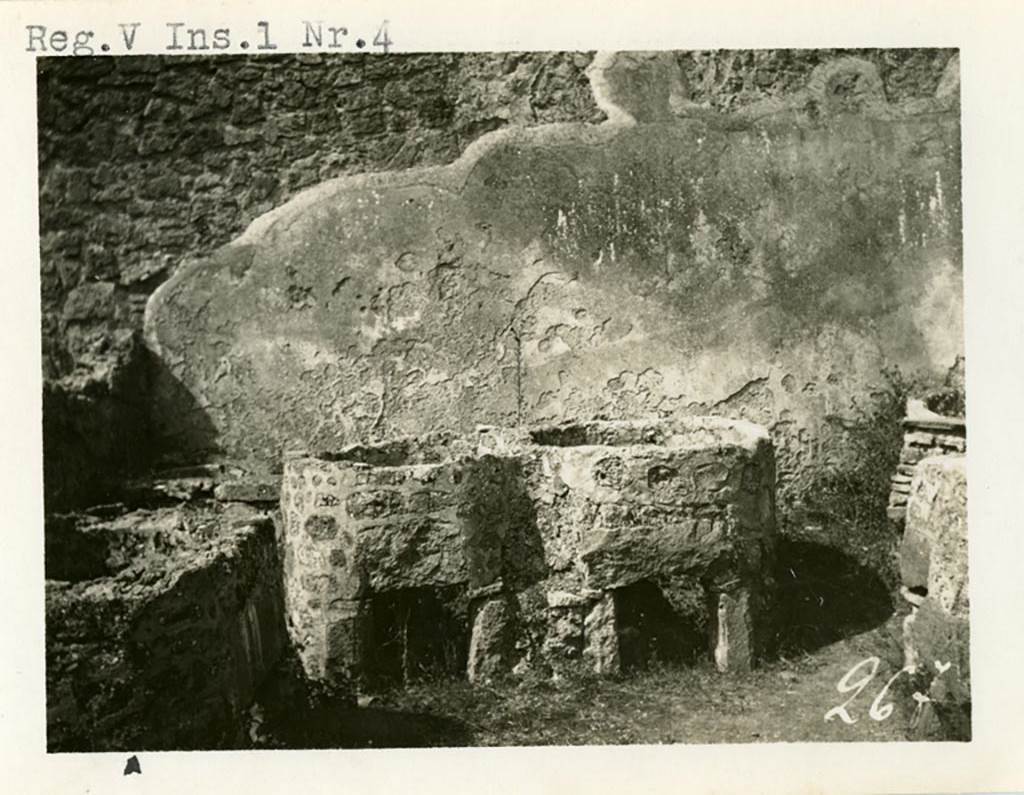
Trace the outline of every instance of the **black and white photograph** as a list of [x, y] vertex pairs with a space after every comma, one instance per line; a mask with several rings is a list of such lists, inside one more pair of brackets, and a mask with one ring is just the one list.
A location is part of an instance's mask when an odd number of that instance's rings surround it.
[[[975, 564], [1015, 532], [988, 502], [1015, 465], [1014, 417], [993, 410], [987, 372], [1015, 379], [1023, 335], [978, 339], [993, 281], [983, 217], [994, 204], [972, 185], [969, 153], [990, 118], [972, 110], [972, 47], [954, 37], [820, 36], [820, 45], [746, 46], [748, 39], [676, 36], [677, 45], [605, 47], [606, 37], [573, 47], [413, 46], [396, 9], [374, 18], [250, 9], [239, 19], [109, 10], [90, 24], [25, 3], [8, 33], [32, 75], [20, 163], [34, 174], [32, 267], [17, 255], [38, 337], [10, 339], [39, 375], [23, 383], [39, 413], [7, 412], [37, 438], [38, 453], [10, 444], [38, 483], [35, 524], [11, 521], [38, 551], [38, 567], [12, 546], [7, 568], [37, 600], [11, 610], [38, 629], [40, 664], [15, 673], [42, 692], [30, 715], [42, 757], [59, 765], [102, 761], [111, 782], [154, 781], [153, 764], [234, 758], [307, 764], [386, 766], [412, 749], [453, 767], [483, 748], [552, 753], [570, 769], [590, 746], [611, 750], [624, 777], [635, 754], [733, 745], [737, 766], [772, 748], [843, 754], [847, 767], [869, 767], [876, 751], [974, 765], [1011, 719], [994, 674], [993, 626], [1014, 655], [1020, 618]], [[492, 774], [504, 788], [531, 765], [511, 755]], [[832, 792], [807, 769], [791, 791]], [[948, 787], [1010, 780], [958, 776]]]
[[914, 49], [92, 57], [38, 59], [39, 209], [43, 335], [48, 747], [53, 751], [970, 739], [958, 52]]

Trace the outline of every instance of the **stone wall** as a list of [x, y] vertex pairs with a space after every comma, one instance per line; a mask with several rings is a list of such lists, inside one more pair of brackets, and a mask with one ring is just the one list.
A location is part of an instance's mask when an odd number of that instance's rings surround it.
[[583, 72], [590, 54], [498, 53], [374, 57], [312, 55], [187, 57], [41, 58], [38, 63], [40, 225], [46, 493], [49, 510], [102, 500], [107, 481], [144, 468], [152, 459], [153, 443], [148, 427], [148, 368], [155, 367], [135, 343], [147, 297], [183, 263], [206, 254], [242, 231], [249, 222], [303, 188], [339, 174], [449, 162], [482, 133], [511, 124], [526, 125], [573, 119], [601, 119]]
[[[481, 421], [509, 425], [598, 416], [614, 418], [719, 414], [747, 419], [769, 427], [776, 444], [782, 518], [862, 557], [862, 550], [885, 547], [873, 563], [888, 567], [892, 549], [884, 512], [899, 435], [879, 439], [877, 413], [891, 407], [890, 369], [938, 383], [962, 351], [957, 61], [947, 58], [930, 97], [891, 93], [876, 62], [850, 55], [822, 61], [781, 94], [744, 91], [735, 111], [720, 113], [692, 87], [678, 56], [604, 56], [589, 72], [595, 100], [609, 117], [603, 124], [548, 125], [491, 132], [449, 167], [370, 174], [327, 182], [257, 220], [242, 237], [164, 283], [149, 304], [146, 340], [168, 370], [156, 386], [157, 434], [169, 448], [202, 456], [215, 452], [271, 470], [291, 442], [330, 450], [358, 441], [419, 432], [424, 427], [464, 431]], [[880, 460], [858, 481], [866, 452]], [[840, 519], [851, 500], [861, 515]], [[822, 488], [826, 476], [843, 488]]]
[[89, 515], [52, 518], [47, 529], [46, 648], [48, 750], [57, 751], [183, 750], [243, 747], [246, 737], [247, 711], [262, 680], [282, 653], [286, 643], [278, 556], [273, 522], [239, 506], [226, 509], [187, 503], [180, 506], [124, 512], [113, 508], [114, 516]]
[[[163, 362], [151, 360], [135, 337], [148, 296], [173, 273], [241, 232], [252, 219], [307, 186], [341, 174], [450, 162], [483, 133], [506, 126], [565, 121], [596, 123], [606, 118], [586, 78], [589, 54], [475, 54], [471, 55], [41, 59], [39, 81], [40, 204], [45, 391], [44, 402], [45, 488], [48, 509], [109, 499], [109, 482], [148, 467], [156, 454], [181, 460], [214, 454], [221, 440], [196, 388], [162, 376]], [[638, 119], [693, 118], [752, 137], [768, 151], [779, 132], [818, 136], [817, 150], [852, 117], [852, 138], [901, 141], [892, 179], [865, 191], [863, 160], [839, 154], [814, 188], [833, 210], [812, 216], [801, 214], [774, 239], [750, 227], [761, 196], [786, 170], [765, 173], [759, 186], [755, 160], [718, 218], [697, 202], [671, 210], [684, 220], [682, 240], [661, 237], [682, 275], [665, 277], [680, 296], [701, 294], [698, 263], [724, 276], [705, 296], [711, 304], [683, 300], [663, 315], [708, 316], [719, 297], [741, 303], [744, 284], [758, 293], [763, 263], [777, 261], [788, 295], [821, 296], [822, 317], [836, 315], [808, 340], [792, 324], [770, 320], [778, 346], [814, 363], [809, 374], [783, 364], [769, 368], [744, 363], [773, 359], [772, 346], [758, 351], [723, 325], [721, 345], [698, 336], [672, 355], [698, 371], [725, 371], [736, 377], [687, 393], [661, 370], [625, 364], [604, 376], [600, 406], [614, 417], [666, 409], [743, 416], [769, 426], [777, 445], [782, 518], [790, 531], [827, 539], [857, 556], [881, 546], [888, 473], [898, 453], [902, 397], [868, 360], [892, 359], [912, 378], [930, 378], [956, 347], [921, 329], [950, 326], [949, 340], [958, 338], [959, 248], [958, 66], [955, 50], [697, 51], [672, 54], [679, 70], [658, 85], [643, 76], [651, 64], [639, 57], [622, 90], [647, 106]], [[538, 326], [535, 358], [550, 359], [579, 339], [629, 342], [626, 326], [607, 313], [587, 325], [580, 316]], [[377, 372], [363, 382], [365, 406], [348, 419], [373, 437], [391, 429], [388, 413], [376, 422], [382, 379]], [[185, 406], [191, 432], [175, 434], [158, 450], [166, 425], [160, 407], [151, 419], [151, 383], [161, 383], [162, 404]], [[577, 376], [559, 367], [535, 386], [541, 418], [556, 416], [558, 389]], [[871, 311], [895, 300], [914, 306], [915, 325], [887, 328]], [[860, 268], [878, 282], [902, 279], [906, 292], [886, 291], [883, 300], [851, 278]], [[382, 296], [351, 297], [374, 323], [383, 311]], [[666, 170], [662, 181], [686, 187], [700, 175]], [[923, 254], [930, 268], [907, 275], [902, 264]], [[543, 270], [525, 268], [517, 303]], [[908, 150], [919, 160], [912, 177], [900, 173]], [[880, 548], [868, 563], [884, 568], [890, 552]], [[537, 298], [552, 286], [550, 275], [531, 289]], [[765, 204], [764, 221], [789, 204]], [[304, 284], [295, 283], [292, 298], [302, 307]], [[463, 395], [486, 387], [468, 382], [456, 390]], [[448, 255], [439, 275], [451, 271], [457, 256]], [[799, 237], [818, 224], [822, 239]], [[605, 222], [596, 214], [587, 228], [600, 229]], [[677, 400], [660, 404], [667, 387]]]
[[481, 133], [510, 124], [530, 124], [599, 117], [582, 71], [592, 56], [581, 54], [509, 54], [488, 55], [394, 56], [386, 58], [316, 55], [38, 59], [39, 133], [44, 372], [60, 376], [89, 361], [103, 335], [117, 328], [139, 328], [146, 297], [184, 261], [201, 255], [228, 241], [252, 220], [305, 187], [344, 173], [450, 162]]
[[[373, 57], [316, 55], [38, 59], [39, 139], [44, 373], [53, 379], [89, 362], [90, 344], [115, 329], [138, 327], [147, 295], [182, 263], [228, 241], [259, 214], [284, 201], [297, 190], [339, 174], [449, 162], [482, 133], [513, 124], [600, 120], [605, 115], [596, 107], [583, 71], [593, 57], [589, 54], [501, 53]], [[935, 96], [953, 53], [950, 49], [699, 51], [677, 53], [688, 102], [720, 113], [800, 92], [815, 67], [840, 57], [855, 56], [876, 65], [887, 102], [901, 106]]]

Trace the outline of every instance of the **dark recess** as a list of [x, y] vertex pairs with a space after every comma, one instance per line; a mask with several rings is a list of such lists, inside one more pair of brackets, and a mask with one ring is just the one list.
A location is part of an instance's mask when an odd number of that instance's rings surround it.
[[777, 550], [775, 607], [773, 616], [774, 626], [769, 638], [769, 651], [784, 657], [813, 651], [831, 643], [885, 623], [894, 611], [889, 587], [875, 571], [862, 565], [849, 556], [832, 547], [805, 541], [781, 539]]
[[673, 664], [692, 663], [699, 657], [707, 654], [707, 637], [693, 619], [680, 615], [675, 611], [657, 586], [646, 580], [614, 591], [617, 630], [621, 663], [624, 672], [643, 670], [657, 663]]

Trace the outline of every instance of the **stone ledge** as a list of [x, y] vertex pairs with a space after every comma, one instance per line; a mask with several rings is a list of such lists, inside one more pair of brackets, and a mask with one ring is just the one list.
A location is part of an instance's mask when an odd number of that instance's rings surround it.
[[245, 480], [222, 482], [215, 487], [213, 492], [216, 499], [223, 502], [274, 503], [279, 502], [281, 487], [280, 478], [271, 480]]

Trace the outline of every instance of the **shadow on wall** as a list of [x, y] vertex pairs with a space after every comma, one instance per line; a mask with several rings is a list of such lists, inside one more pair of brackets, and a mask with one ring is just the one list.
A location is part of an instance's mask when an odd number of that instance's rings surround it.
[[151, 443], [148, 431], [148, 409], [149, 371], [144, 350], [136, 337], [130, 337], [124, 344], [112, 352], [109, 366], [76, 373], [60, 381], [44, 381], [42, 400], [43, 462], [44, 501], [46, 512], [51, 513], [111, 500], [113, 487], [123, 477], [143, 470], [148, 466]]
[[774, 627], [769, 641], [770, 653], [785, 657], [813, 651], [831, 643], [878, 626], [891, 616], [894, 608], [888, 586], [876, 572], [832, 547], [811, 542], [779, 539], [775, 577], [777, 587], [773, 619]]
[[[208, 462], [220, 452], [217, 430], [206, 412], [165, 364], [137, 340], [118, 353], [113, 365], [57, 382], [43, 383], [43, 464], [45, 512], [51, 514], [119, 500], [123, 482], [156, 469]], [[162, 400], [156, 405], [149, 398], [158, 389]], [[174, 419], [170, 424], [165, 412], [173, 408]]]
[[145, 355], [150, 380], [149, 421], [151, 437], [154, 443], [151, 460], [153, 465], [158, 468], [193, 465], [208, 462], [223, 452], [218, 440], [218, 431], [206, 411], [168, 366], [158, 355], [146, 348]]

